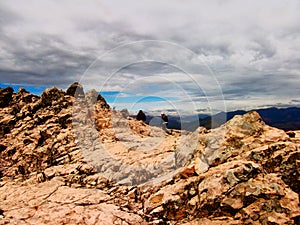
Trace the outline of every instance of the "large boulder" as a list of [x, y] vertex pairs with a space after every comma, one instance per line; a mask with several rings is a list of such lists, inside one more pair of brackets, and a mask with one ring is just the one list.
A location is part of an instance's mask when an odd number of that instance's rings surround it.
[[44, 106], [50, 106], [63, 100], [65, 92], [56, 88], [57, 87], [52, 87], [54, 88], [49, 88], [45, 90], [42, 94], [40, 99], [40, 103]]
[[85, 94], [84, 93], [83, 86], [78, 82], [74, 82], [74, 83], [70, 85], [66, 92], [68, 96], [69, 95], [75, 97], [84, 97]]
[[235, 219], [238, 224], [294, 224], [294, 220], [299, 214], [299, 202], [297, 193], [293, 192], [280, 178], [276, 173], [264, 174], [262, 168], [257, 164], [250, 161], [237, 161], [228, 162], [213, 168], [199, 176], [193, 176], [187, 179], [174, 180], [161, 188], [158, 192], [154, 189], [154, 194], [150, 195], [148, 193], [142, 194], [142, 198], [145, 198], [144, 209], [147, 214], [153, 218], [162, 220], [177, 221], [186, 218], [208, 218], [212, 219], [221, 217], [225, 220]]
[[225, 162], [232, 158], [240, 157], [251, 149], [259, 148], [258, 147], [282, 141], [287, 141], [289, 138], [287, 134], [282, 130], [266, 125], [262, 120], [260, 116], [257, 112], [253, 111], [242, 116], [238, 115], [233, 118], [225, 124], [220, 127], [203, 133], [199, 132], [199, 143], [197, 151], [202, 153], [203, 160], [211, 166], [215, 166]]

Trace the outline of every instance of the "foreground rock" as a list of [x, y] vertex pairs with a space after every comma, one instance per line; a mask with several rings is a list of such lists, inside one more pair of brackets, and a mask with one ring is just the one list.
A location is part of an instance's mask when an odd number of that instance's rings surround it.
[[116, 197], [109, 192], [117, 191], [124, 195], [129, 191], [125, 188], [114, 188], [101, 190], [96, 188], [92, 189], [73, 187], [66, 186], [64, 180], [60, 178], [54, 178], [49, 181], [34, 185], [16, 184], [9, 183], [3, 186], [0, 193], [1, 203], [1, 208], [5, 214], [0, 220], [0, 224], [54, 224], [91, 224], [147, 224], [142, 217], [136, 213], [130, 212], [130, 203], [123, 200], [123, 204], [115, 202]]
[[189, 167], [183, 170], [168, 183], [155, 188], [149, 196], [149, 191], [144, 192], [145, 209], [151, 218], [155, 218], [163, 223], [167, 222], [176, 224], [176, 220], [186, 224], [299, 224], [300, 211], [299, 206], [299, 139], [291, 139], [281, 130], [265, 125], [257, 113], [253, 112], [242, 116], [237, 116], [220, 128], [210, 131], [199, 129], [199, 141], [198, 146], [194, 153], [195, 158]]
[[[300, 138], [298, 130], [288, 136], [284, 131], [267, 126], [255, 111], [242, 116], [236, 116], [221, 127], [213, 130], [199, 129], [193, 133], [174, 131], [168, 135], [160, 129], [152, 128], [142, 122], [129, 118], [126, 111], [113, 111], [96, 91], [88, 92], [79, 99], [80, 105], [74, 104], [74, 97], [55, 87], [44, 91], [40, 98], [21, 88], [16, 94], [9, 89], [0, 90], [0, 99], [9, 99], [1, 102], [0, 125], [0, 224], [227, 224], [299, 224], [299, 186]], [[96, 163], [85, 155], [95, 156], [101, 145], [120, 164], [104, 161]]]

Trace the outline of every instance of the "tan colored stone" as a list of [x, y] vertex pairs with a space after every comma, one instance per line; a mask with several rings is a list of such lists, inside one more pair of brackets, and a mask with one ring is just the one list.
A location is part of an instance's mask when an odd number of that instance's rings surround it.
[[[296, 137], [290, 137], [283, 131], [266, 125], [257, 113], [253, 112], [240, 116], [236, 116], [221, 127], [211, 130], [199, 128], [193, 133], [176, 131], [167, 133], [159, 128], [151, 127], [144, 123], [128, 117], [128, 112], [112, 110], [101, 97], [94, 91], [81, 98], [74, 98], [55, 88], [45, 90], [41, 97], [31, 95], [23, 90], [13, 93], [8, 105], [0, 109], [0, 120], [1, 126], [0, 141], [1, 145], [0, 162], [0, 224], [230, 224], [296, 224], [299, 220], [299, 180], [300, 144], [298, 131], [293, 131]], [[100, 148], [104, 148], [111, 158], [104, 158]], [[87, 159], [96, 159], [97, 165], [92, 163]], [[95, 105], [91, 104], [96, 99]]]

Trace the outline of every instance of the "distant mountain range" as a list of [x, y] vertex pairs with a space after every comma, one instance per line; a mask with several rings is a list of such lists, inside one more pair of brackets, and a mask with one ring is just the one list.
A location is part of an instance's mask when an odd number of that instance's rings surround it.
[[[285, 108], [277, 108], [273, 107], [273, 108], [260, 109], [252, 110], [250, 111], [257, 111], [260, 115], [265, 123], [271, 126], [279, 128], [287, 131], [288, 130], [299, 130], [300, 128], [300, 108], [295, 107]], [[203, 126], [207, 128], [211, 128], [212, 126], [211, 120], [212, 121], [213, 119], [213, 127], [221, 126], [224, 123], [220, 122], [220, 118], [226, 118], [227, 121], [234, 117], [236, 115], [242, 115], [248, 112], [249, 111], [238, 110], [236, 111], [224, 113], [224, 112], [215, 115], [211, 117], [208, 117], [201, 120], [200, 121], [201, 126]]]
[[[199, 125], [205, 127], [209, 129], [218, 127], [234, 117], [236, 115], [242, 115], [250, 111], [239, 110], [228, 112], [223, 112], [216, 114], [212, 116], [200, 114], [198, 116], [199, 121], [197, 121], [197, 116], [178, 117], [169, 115], [169, 123], [168, 127], [171, 129], [181, 129], [193, 131], [199, 127]], [[257, 111], [260, 115], [265, 123], [271, 126], [276, 127], [282, 129], [286, 131], [291, 130], [300, 130], [300, 108], [296, 107], [282, 108], [277, 108], [273, 107], [271, 108], [260, 109], [250, 110], [251, 111]], [[151, 116], [147, 116], [147, 123], [154, 117]]]

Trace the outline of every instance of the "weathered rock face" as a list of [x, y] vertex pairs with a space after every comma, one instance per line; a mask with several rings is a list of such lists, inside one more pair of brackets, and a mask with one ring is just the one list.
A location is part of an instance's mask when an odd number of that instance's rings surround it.
[[13, 89], [14, 88], [8, 87], [6, 88], [0, 88], [0, 107], [7, 107], [12, 99]]
[[94, 104], [97, 102], [97, 105], [101, 107], [99, 108], [105, 109], [109, 109], [110, 107], [109, 105], [103, 97], [94, 89], [93, 89], [88, 92], [87, 93], [85, 97], [85, 98], [89, 103]]
[[84, 92], [83, 87], [80, 83], [76, 82], [74, 82], [67, 90], [66, 92], [68, 96], [69, 95], [75, 97], [84, 97]]
[[59, 105], [61, 101], [62, 102], [64, 101], [64, 97], [65, 93], [61, 90], [60, 90], [55, 87], [53, 88], [49, 88], [44, 91], [41, 96], [40, 101], [40, 102], [43, 107], [50, 106]]
[[[140, 121], [128, 117], [127, 113], [112, 110], [106, 106], [103, 100], [98, 100], [98, 93], [87, 93], [85, 98], [79, 98], [80, 104], [74, 106], [75, 97], [55, 87], [44, 91], [40, 98], [21, 88], [16, 94], [7, 89], [4, 93], [11, 97], [0, 110], [0, 224], [227, 224], [299, 224], [300, 213], [299, 206], [299, 187], [300, 137], [297, 130], [293, 136], [287, 135], [284, 131], [267, 126], [255, 111], [243, 116], [237, 116], [221, 127], [213, 130], [199, 129], [193, 133], [174, 131], [167, 134], [159, 128], [152, 128]], [[85, 154], [98, 159], [97, 151], [103, 146], [113, 161], [101, 156], [97, 166], [89, 162]], [[150, 177], [156, 178], [145, 183], [135, 186]], [[183, 159], [191, 159], [187, 164]], [[160, 178], [159, 174], [166, 175]], [[95, 104], [90, 103], [96, 99]]]
[[103, 97], [99, 94], [98, 93], [97, 100], [97, 101], [101, 103], [101, 107], [104, 108], [108, 109], [111, 107], [109, 105]]
[[64, 92], [55, 88], [51, 88], [44, 91], [40, 97], [32, 95], [21, 89], [18, 93], [13, 95], [14, 103], [11, 107], [3, 109], [2, 114], [5, 117], [0, 122], [5, 128], [1, 140], [2, 145], [5, 150], [1, 152], [1, 169], [3, 176], [10, 177], [14, 177], [19, 175], [26, 176], [33, 172], [40, 172], [51, 165], [55, 165], [61, 156], [67, 154], [71, 149], [76, 147], [73, 140], [71, 129], [71, 119], [72, 115], [70, 99], [64, 98]]
[[155, 188], [150, 196], [148, 191], [144, 193], [145, 203], [145, 209], [151, 218], [155, 218], [163, 223], [167, 221], [181, 221], [185, 224], [293, 224], [299, 223], [300, 212], [299, 207], [299, 139], [291, 139], [281, 130], [270, 127], [264, 124], [256, 111], [242, 116], [237, 116], [220, 128], [213, 130], [198, 129], [198, 146], [194, 153], [194, 158], [190, 166], [183, 170], [168, 183]]
[[[98, 175], [96, 170], [84, 160], [76, 142], [73, 130], [73, 106], [74, 98], [63, 91], [56, 88], [51, 88], [44, 91], [40, 97], [32, 95], [23, 89], [16, 93], [12, 93], [12, 98], [7, 107], [1, 108], [0, 119], [1, 128], [0, 147], [0, 224], [109, 224], [147, 224], [141, 212], [142, 204], [135, 201], [135, 191], [132, 187], [120, 186]], [[88, 99], [82, 99], [88, 112], [81, 117], [87, 123], [100, 123], [100, 120], [105, 120], [105, 124], [96, 130], [100, 135], [100, 140], [111, 142], [117, 141], [110, 120], [111, 110], [101, 101], [97, 101], [93, 107], [89, 106]]]

